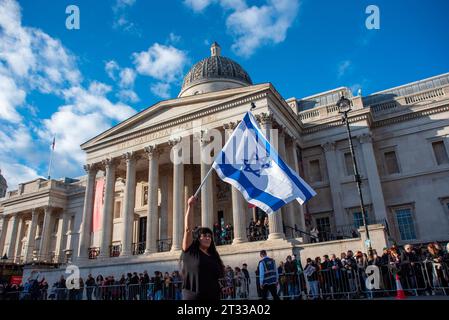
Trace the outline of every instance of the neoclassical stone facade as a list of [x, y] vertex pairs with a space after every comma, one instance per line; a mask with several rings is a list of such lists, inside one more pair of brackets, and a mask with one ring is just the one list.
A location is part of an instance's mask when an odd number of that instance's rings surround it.
[[[279, 256], [295, 250], [318, 250], [317, 244], [309, 245], [306, 233], [316, 226], [320, 231], [321, 240], [347, 241], [342, 239], [359, 236], [361, 221], [359, 200], [354, 181], [346, 132], [335, 104], [342, 94], [351, 99], [352, 109], [349, 116], [356, 156], [362, 176], [362, 190], [370, 224], [376, 229], [388, 232], [388, 238], [374, 241], [379, 250], [389, 239], [402, 243], [449, 240], [449, 73], [366, 96], [354, 96], [344, 87], [301, 99], [292, 98], [285, 100], [270, 83], [254, 84], [244, 70], [230, 59], [221, 60], [219, 47], [214, 43], [211, 56], [192, 68], [178, 98], [161, 101], [86, 142], [81, 147], [86, 153], [85, 176], [76, 181], [66, 182], [39, 179], [19, 186], [19, 190], [10, 192], [0, 203], [1, 224], [0, 252], [17, 261], [29, 261], [33, 255], [39, 259], [72, 255], [77, 264], [86, 268], [101, 268], [107, 265], [121, 272], [133, 264], [153, 264], [160, 268], [175, 264], [179, 257], [183, 231], [183, 217], [188, 197], [193, 194], [210, 168], [203, 158], [211, 154], [211, 142], [218, 138], [224, 143], [253, 101], [257, 107], [253, 111], [264, 133], [278, 150], [281, 157], [316, 190], [317, 196], [302, 207], [295, 201], [269, 217], [269, 234], [267, 240], [249, 242], [247, 228], [251, 219], [259, 219], [258, 212], [249, 207], [239, 192], [219, 179], [214, 172], [202, 188], [199, 202], [194, 211], [195, 224], [213, 228], [216, 222], [233, 225], [232, 241], [219, 248], [226, 261], [240, 264], [239, 259], [257, 260], [257, 249], [277, 250]], [[99, 220], [94, 215], [97, 198], [102, 200]], [[172, 162], [173, 155], [183, 156], [184, 162]], [[99, 198], [97, 184], [104, 180], [104, 187]], [[220, 136], [210, 136], [213, 128]]]

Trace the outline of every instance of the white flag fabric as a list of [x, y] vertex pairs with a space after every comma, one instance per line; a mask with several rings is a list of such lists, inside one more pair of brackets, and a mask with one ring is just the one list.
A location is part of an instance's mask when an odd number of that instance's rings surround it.
[[276, 151], [264, 137], [252, 113], [248, 112], [233, 133], [212, 165], [221, 179], [237, 188], [243, 195], [246, 201], [260, 208], [269, 214], [278, 210], [283, 206], [296, 198], [301, 205], [317, 194], [306, 182], [279, 157]]

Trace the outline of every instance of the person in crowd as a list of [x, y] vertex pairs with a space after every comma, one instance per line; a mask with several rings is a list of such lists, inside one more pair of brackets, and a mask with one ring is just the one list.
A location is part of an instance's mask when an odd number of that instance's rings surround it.
[[278, 295], [283, 297], [283, 299], [286, 299], [286, 296], [288, 296], [288, 290], [286, 277], [285, 270], [284, 262], [282, 261], [281, 261], [277, 269], [278, 277], [279, 288], [278, 289]]
[[289, 297], [289, 298], [293, 299], [297, 293], [296, 291], [297, 283], [297, 272], [295, 264], [292, 259], [292, 255], [288, 255], [285, 262], [284, 267], [285, 272], [286, 276], [287, 288], [287, 293]]
[[274, 300], [280, 300], [280, 299], [277, 293], [278, 277], [279, 276], [276, 268], [276, 264], [274, 259], [268, 257], [265, 250], [261, 250], [260, 253], [261, 260], [259, 262], [259, 272], [262, 300], [267, 300], [268, 291], [270, 292]]
[[245, 263], [242, 264], [242, 269], [241, 269], [244, 279], [244, 298], [248, 298], [249, 294], [249, 288], [251, 281], [248, 269], [247, 268], [247, 264]]
[[182, 279], [178, 271], [177, 270], [172, 273], [172, 281], [174, 289], [174, 299], [177, 300], [182, 300]]
[[314, 243], [319, 242], [319, 231], [317, 227], [315, 227], [317, 226], [313, 227], [311, 231], [310, 230], [311, 238], [311, 242]]
[[193, 196], [188, 199], [188, 207], [185, 216], [185, 227], [182, 245], [182, 253], [181, 257], [182, 265], [183, 291], [183, 299], [188, 300], [220, 300], [220, 288], [219, 279], [223, 277], [224, 273], [224, 266], [213, 240], [213, 232], [209, 228], [203, 227], [200, 228], [194, 238], [191, 231], [193, 226], [193, 220], [192, 209], [198, 199]]
[[95, 280], [92, 276], [92, 274], [88, 274], [88, 276], [85, 282], [86, 288], [86, 294], [87, 300], [92, 300], [92, 296], [95, 286]]
[[304, 269], [304, 274], [306, 277], [310, 291], [309, 294], [310, 295], [312, 300], [315, 300], [319, 298], [319, 289], [318, 274], [318, 270], [316, 265], [311, 258], [307, 258], [306, 263], [307, 263]]

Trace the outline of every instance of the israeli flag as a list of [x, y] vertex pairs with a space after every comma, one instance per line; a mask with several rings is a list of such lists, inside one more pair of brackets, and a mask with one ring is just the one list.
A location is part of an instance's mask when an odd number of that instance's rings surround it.
[[283, 206], [296, 198], [301, 205], [317, 194], [306, 182], [279, 157], [276, 151], [264, 137], [252, 113], [248, 112], [230, 137], [212, 165], [221, 179], [237, 188], [243, 195], [246, 201], [262, 209], [267, 213], [272, 213], [278, 210]]

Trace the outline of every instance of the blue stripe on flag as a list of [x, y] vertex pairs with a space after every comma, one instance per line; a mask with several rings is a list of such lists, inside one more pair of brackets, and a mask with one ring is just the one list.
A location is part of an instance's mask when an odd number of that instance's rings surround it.
[[288, 176], [302, 192], [306, 198], [305, 201], [312, 198], [314, 196], [310, 192], [297, 177], [293, 174], [289, 168], [277, 154], [275, 150], [271, 150], [269, 142], [260, 134], [258, 129], [254, 126], [250, 118], [249, 112], [247, 113], [243, 120], [248, 129], [252, 129], [260, 140], [265, 143], [266, 152], [271, 156], [273, 153], [274, 157], [271, 157]]
[[272, 209], [272, 211], [276, 211], [287, 203], [282, 200], [278, 198], [255, 187], [243, 173], [238, 169], [237, 169], [230, 164], [224, 164], [226, 163], [218, 164], [217, 162], [216, 168], [221, 171], [223, 181], [225, 178], [234, 180], [242, 186], [245, 190], [250, 198], [257, 200], [264, 203]]

